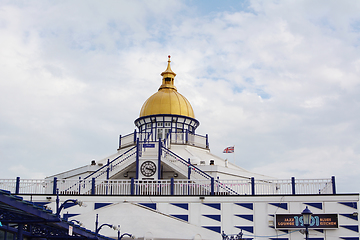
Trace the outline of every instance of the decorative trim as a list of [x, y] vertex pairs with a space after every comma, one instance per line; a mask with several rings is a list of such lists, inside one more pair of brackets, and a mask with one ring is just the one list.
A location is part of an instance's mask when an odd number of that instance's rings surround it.
[[204, 215], [202, 216], [207, 217], [214, 220], [221, 222], [221, 215]]
[[359, 232], [359, 226], [357, 225], [343, 225], [339, 226], [347, 229], [350, 230], [357, 232]]
[[357, 202], [338, 202], [338, 203], [352, 208], [357, 209]]
[[279, 203], [268, 203], [271, 205], [275, 206], [279, 208], [281, 208], [285, 210], [288, 210], [288, 204], [283, 202]]
[[137, 203], [140, 205], [150, 208], [154, 210], [156, 210], [156, 203]]
[[253, 215], [247, 215], [243, 214], [245, 215], [235, 215], [235, 216], [248, 220], [253, 222]]
[[244, 207], [248, 209], [253, 210], [253, 203], [234, 203], [237, 205]]
[[94, 206], [94, 210], [107, 206], [113, 204], [111, 203], [95, 203]]
[[183, 209], [188, 210], [189, 210], [189, 204], [187, 203], [170, 203], [170, 204]]
[[235, 226], [235, 227], [240, 229], [244, 231], [251, 232], [249, 233], [254, 233], [254, 227], [252, 226]]
[[177, 215], [169, 215], [174, 217], [185, 221], [188, 222], [188, 215], [179, 215], [175, 214]]
[[213, 208], [214, 208], [218, 210], [221, 210], [221, 204], [219, 203], [204, 203], [202, 204]]
[[304, 203], [304, 204], [317, 208], [321, 210], [323, 209], [322, 204], [323, 203]]
[[358, 221], [358, 216], [357, 215], [353, 215], [352, 213], [350, 214], [339, 214], [342, 216], [352, 219], [356, 221]]
[[202, 226], [202, 227], [218, 233], [221, 233], [221, 226]]

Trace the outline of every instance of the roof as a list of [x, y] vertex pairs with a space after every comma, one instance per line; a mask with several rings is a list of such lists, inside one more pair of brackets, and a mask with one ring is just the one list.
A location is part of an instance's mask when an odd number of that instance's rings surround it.
[[170, 55], [169, 57], [167, 69], [161, 73], [162, 77], [163, 75], [162, 84], [156, 93], [151, 96], [146, 100], [141, 109], [140, 113], [140, 117], [162, 114], [180, 115], [195, 118], [194, 112], [192, 107], [190, 103], [184, 96], [177, 92], [177, 90], [174, 84], [174, 79], [176, 75], [171, 69], [170, 64]]
[[[34, 237], [49, 239], [58, 238], [65, 239], [69, 238], [74, 239], [100, 239], [104, 240], [113, 239], [100, 235], [96, 236], [95, 232], [81, 227], [80, 226], [57, 217], [51, 210], [48, 210], [43, 207], [38, 206], [32, 202], [26, 201], [21, 197], [12, 194], [8, 191], [0, 190], [0, 221], [2, 225], [0, 229], [11, 232], [17, 232], [20, 224], [24, 225], [23, 236]], [[73, 229], [73, 235], [69, 237], [69, 231], [70, 225]]]

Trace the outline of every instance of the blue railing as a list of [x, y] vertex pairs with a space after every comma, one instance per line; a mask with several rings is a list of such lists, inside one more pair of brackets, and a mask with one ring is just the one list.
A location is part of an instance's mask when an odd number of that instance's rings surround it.
[[[83, 179], [87, 179], [99, 172], [101, 173], [94, 177], [95, 179], [102, 175], [108, 171], [107, 169], [111, 169], [109, 170], [112, 171], [112, 168], [111, 167], [114, 162], [120, 158], [124, 156], [133, 150], [136, 149], [136, 146], [134, 146], [122, 154], [110, 161], [108, 159], [108, 163], [97, 170], [90, 174], [86, 177]], [[128, 159], [137, 152], [134, 152], [132, 153], [124, 158], [125, 159], [122, 159], [114, 165], [112, 166], [115, 166], [123, 162]]]
[[[102, 167], [85, 177], [83, 179], [79, 178], [78, 182], [77, 182], [71, 186], [70, 186], [66, 189], [62, 190], [66, 192], [71, 192], [75, 191], [79, 193], [80, 193], [82, 189], [89, 189], [90, 179], [96, 179], [105, 174], [107, 174], [106, 179], [109, 179], [109, 175], [113, 170], [116, 166], [124, 162], [134, 155], [135, 153], [136, 155], [136, 151], [133, 151], [133, 150], [137, 147], [135, 146], [110, 161], [109, 158], [107, 164], [102, 166]], [[130, 154], [129, 153], [132, 151], [134, 152]], [[124, 156], [127, 154], [128, 154], [130, 155]], [[124, 158], [121, 159], [121, 157], [125, 157]], [[113, 162], [117, 161], [115, 164]]]
[[173, 157], [180, 163], [188, 169], [188, 179], [190, 180], [192, 172], [194, 172], [200, 176], [204, 179], [210, 180], [211, 182], [212, 189], [211, 190], [212, 194], [214, 191], [213, 186], [215, 184], [221, 189], [231, 193], [232, 194], [238, 195], [240, 193], [238, 193], [232, 189], [227, 186], [223, 184], [218, 180], [216, 180], [208, 174], [197, 167], [195, 165], [191, 164], [190, 159], [187, 161], [175, 153], [168, 149], [164, 147], [162, 147], [163, 152]]

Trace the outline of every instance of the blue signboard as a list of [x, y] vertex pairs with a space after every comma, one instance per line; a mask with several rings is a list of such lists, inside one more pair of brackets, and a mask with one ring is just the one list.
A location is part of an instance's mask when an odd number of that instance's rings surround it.
[[155, 148], [155, 144], [143, 144], [143, 148]]

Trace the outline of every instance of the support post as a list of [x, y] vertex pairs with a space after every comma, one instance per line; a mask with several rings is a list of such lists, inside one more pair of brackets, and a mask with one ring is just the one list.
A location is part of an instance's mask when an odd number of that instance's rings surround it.
[[295, 195], [296, 194], [295, 183], [295, 177], [293, 177], [291, 178], [292, 190], [292, 195]]
[[174, 178], [171, 178], [170, 192], [171, 195], [174, 195]]
[[121, 135], [119, 135], [119, 150], [121, 147]]
[[255, 181], [254, 177], [251, 177], [251, 194], [254, 195], [255, 195]]
[[95, 186], [96, 188], [95, 183], [95, 178], [92, 178], [92, 184], [91, 191], [91, 195], [95, 195]]
[[331, 177], [332, 185], [332, 190], [333, 194], [336, 194], [336, 187], [335, 180], [335, 176], [333, 176]]
[[24, 225], [19, 223], [18, 225], [17, 240], [23, 240], [23, 231]]
[[211, 177], [211, 195], [214, 195], [214, 179], [215, 178]]
[[79, 177], [79, 190], [78, 194], [81, 194], [81, 177]]
[[59, 195], [59, 191], [60, 190], [56, 189], [56, 214], [57, 218], [60, 218], [60, 202]]
[[190, 158], [188, 158], [188, 179], [192, 178], [191, 177], [191, 165]]
[[158, 179], [161, 179], [161, 163], [162, 147], [162, 142], [160, 138], [159, 137], [158, 143], [159, 147], [158, 152]]
[[186, 129], [185, 143], [188, 144], [188, 133], [189, 133], [188, 129]]
[[208, 138], [208, 134], [206, 134], [206, 148], [209, 149], [209, 143]]
[[56, 195], [57, 193], [57, 177], [54, 177], [53, 186], [53, 195]]
[[139, 139], [137, 139], [136, 144], [136, 179], [139, 179]]
[[95, 228], [95, 235], [98, 236], [98, 214], [96, 214]]
[[137, 138], [136, 134], [137, 136], [136, 132], [137, 133], [135, 128], [134, 133], [134, 139], [133, 140], [135, 144], [136, 142]]
[[132, 195], [134, 195], [135, 190], [134, 192], [135, 189], [134, 178], [131, 178], [131, 184], [130, 188], [131, 186], [130, 193]]
[[16, 179], [16, 183], [15, 194], [19, 194], [20, 182], [20, 177], [17, 177]]
[[107, 170], [106, 175], [107, 173], [106, 177], [107, 181], [109, 179], [110, 165], [110, 161], [108, 158], [107, 163], [107, 168], [106, 172]]

